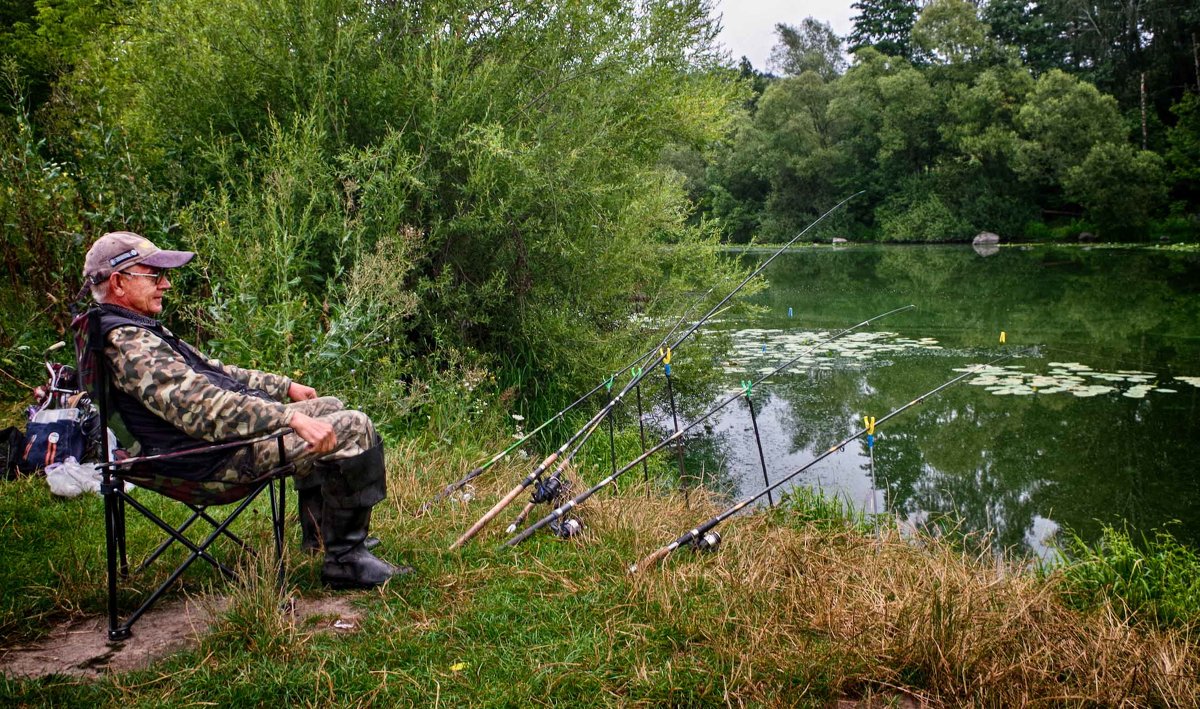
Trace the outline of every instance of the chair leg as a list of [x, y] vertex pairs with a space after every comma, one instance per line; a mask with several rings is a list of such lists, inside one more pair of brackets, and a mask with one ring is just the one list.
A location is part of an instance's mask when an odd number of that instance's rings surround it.
[[[202, 558], [223, 574], [228, 579], [237, 579], [237, 574], [206, 551], [211, 543], [211, 539], [198, 545], [167, 523], [146, 507], [133, 498], [128, 498], [127, 502], [144, 517], [153, 523], [169, 535], [172, 539], [184, 545], [197, 557]], [[243, 500], [236, 509], [225, 521], [219, 524], [210, 536], [215, 535], [219, 537], [224, 530], [248, 504], [256, 498], [261, 489]]]
[[[120, 573], [123, 578], [128, 577], [129, 573], [129, 566], [127, 554], [126, 533], [125, 492], [122, 490], [115, 490], [116, 500], [116, 513], [115, 517], [116, 527], [116, 536], [118, 545], [120, 564]], [[117, 485], [124, 485], [118, 481]]]
[[[222, 564], [211, 557], [205, 550], [217, 539], [224, 535], [225, 531], [258, 496], [269, 485], [263, 484], [254, 492], [242, 500], [234, 510], [197, 546], [185, 537], [179, 535], [178, 540], [191, 549], [191, 554], [151, 595], [141, 606], [127, 617], [122, 627], [126, 632], [144, 613], [150, 609], [165, 592], [187, 569], [197, 558], [204, 558], [235, 580], [238, 576]], [[173, 529], [131, 498], [130, 503], [141, 512], [169, 533], [173, 534]]]
[[[230, 525], [266, 490], [270, 496], [272, 528], [275, 543], [278, 588], [285, 588], [286, 568], [284, 557], [286, 509], [286, 478], [278, 478], [263, 483], [243, 499], [222, 521], [218, 522], [201, 507], [188, 505], [193, 511], [192, 517], [177, 529], [168, 524], [136, 499], [126, 494], [115, 484], [102, 490], [104, 496], [108, 582], [109, 640], [116, 641], [130, 637], [133, 624], [145, 614], [197, 559], [204, 559], [228, 579], [236, 580], [239, 575], [206, 551], [218, 538], [225, 537], [231, 539], [244, 549], [254, 553], [245, 542], [229, 530]], [[138, 570], [161, 555], [175, 541], [190, 549], [190, 554], [150, 596], [122, 622], [118, 615], [117, 582], [118, 572], [123, 576], [128, 572], [125, 544], [125, 508], [127, 504], [170, 536]], [[204, 519], [213, 526], [212, 532], [197, 545], [183, 534], [197, 519]]]
[[[139, 573], [143, 571], [162, 555], [176, 540], [174, 536], [168, 536], [146, 559], [141, 562], [134, 573]], [[183, 524], [175, 529], [179, 534], [183, 534], [196, 520], [201, 519], [201, 511], [195, 511]]]
[[110, 486], [106, 486], [102, 493], [104, 497], [106, 540], [106, 552], [108, 591], [108, 614], [109, 618], [108, 637], [110, 641], [119, 641], [128, 638], [131, 634], [128, 625], [118, 626], [117, 590], [118, 556], [118, 532], [123, 532], [123, 526], [118, 522], [119, 494]]
[[277, 584], [280, 591], [284, 590], [286, 575], [286, 563], [284, 558], [285, 538], [286, 500], [287, 478], [280, 478], [272, 481], [270, 485], [272, 521], [275, 545], [277, 573]]

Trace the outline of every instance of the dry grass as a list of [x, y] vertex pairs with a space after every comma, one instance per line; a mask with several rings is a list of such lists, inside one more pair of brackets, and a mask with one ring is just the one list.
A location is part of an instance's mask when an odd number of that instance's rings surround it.
[[[822, 680], [836, 695], [906, 701], [928, 706], [1060, 704], [1200, 706], [1200, 654], [1196, 637], [1184, 630], [1156, 630], [1131, 626], [1110, 608], [1085, 614], [1062, 605], [1054, 576], [1046, 580], [987, 554], [977, 558], [940, 539], [920, 539], [920, 545], [892, 530], [878, 537], [779, 520], [779, 515], [751, 514], [728, 521], [721, 528], [727, 539], [718, 553], [698, 555], [683, 548], [657, 568], [630, 577], [624, 568], [724, 507], [712, 494], [648, 494], [638, 477], [623, 479], [619, 495], [602, 491], [578, 509], [588, 528], [577, 544], [586, 582], [629, 584], [631, 603], [655, 605], [668, 620], [695, 614], [697, 602], [713, 613], [689, 638], [720, 658], [728, 703], [780, 703], [779, 677], [811, 675], [803, 666], [821, 665]], [[433, 518], [432, 536], [452, 539], [527, 471], [527, 466], [508, 461], [475, 482], [479, 505], [450, 504]], [[396, 480], [396, 505], [412, 511], [433, 491], [426, 470]], [[597, 565], [587, 547], [613, 543], [636, 551], [620, 564]], [[494, 545], [519, 505], [514, 504], [472, 543]], [[578, 574], [568, 577], [533, 560], [531, 572], [553, 575], [559, 587], [581, 582]], [[650, 633], [652, 628], [610, 622], [609, 635]], [[671, 674], [670, 664], [640, 669], [645, 676]], [[458, 593], [471, 593], [475, 584], [460, 577]], [[549, 510], [538, 507], [530, 523]]]
[[[320, 638], [278, 610], [283, 597], [317, 587], [315, 560], [292, 557], [290, 591], [278, 594], [271, 565], [260, 559], [244, 585], [219, 584], [229, 599], [201, 647], [202, 661], [167, 666], [157, 682], [113, 680], [111, 697], [171, 702], [210, 691], [213, 680], [230, 683], [228, 701], [254, 701], [273, 686], [320, 687], [332, 701], [347, 701], [346, 686], [359, 682], [364, 667], [387, 667], [393, 682], [375, 687], [380, 702], [425, 700], [432, 685], [448, 703], [509, 703], [516, 695], [634, 705], [725, 703], [730, 706], [789, 706], [849, 697], [866, 706], [1061, 705], [1200, 706], [1200, 647], [1189, 632], [1131, 625], [1111, 607], [1084, 613], [1062, 604], [1058, 577], [1042, 578], [987, 555], [976, 557], [943, 540], [903, 538], [895, 531], [876, 537], [835, 523], [807, 524], [783, 511], [745, 515], [723, 523], [724, 545], [712, 555], [681, 549], [655, 568], [631, 576], [626, 567], [719, 511], [724, 504], [710, 493], [692, 491], [689, 500], [631, 475], [577, 509], [587, 531], [565, 543], [540, 535], [515, 551], [497, 548], [520, 504], [513, 504], [461, 552], [446, 551], [451, 542], [537, 462], [512, 456], [475, 481], [473, 500], [449, 499], [421, 518], [413, 517], [423, 502], [475, 462], [410, 440], [388, 448], [390, 498], [377, 508], [372, 529], [384, 540], [384, 558], [418, 566], [417, 578], [359, 596], [365, 630], [336, 644]], [[95, 575], [68, 569], [69, 589], [101, 582]], [[42, 589], [61, 613], [72, 606], [58, 594]], [[462, 658], [472, 671], [447, 670]], [[539, 506], [529, 523], [549, 512]]]
[[[779, 522], [778, 515], [750, 514], [728, 521], [721, 528], [727, 539], [718, 553], [698, 555], [683, 548], [657, 568], [629, 577], [623, 563], [598, 566], [587, 558], [587, 546], [614, 543], [644, 556], [723, 508], [712, 494], [649, 494], [637, 475], [622, 479], [620, 494], [602, 491], [578, 509], [588, 528], [578, 545], [581, 565], [587, 567], [585, 582], [630, 584], [630, 602], [656, 605], [667, 619], [694, 614], [697, 600], [716, 614], [688, 642], [699, 642], [720, 658], [729, 703], [778, 703], [778, 677], [805, 673], [800, 665], [820, 663], [828, 688], [843, 696], [905, 698], [931, 706], [1065, 704], [1200, 706], [1200, 655], [1196, 637], [1183, 630], [1154, 630], [1132, 627], [1110, 608], [1085, 614], [1061, 604], [1054, 576], [1046, 580], [987, 554], [976, 558], [942, 540], [922, 539], [920, 545], [892, 530], [875, 537], [855, 531]], [[528, 470], [526, 465], [509, 460], [475, 481], [478, 505], [449, 503], [431, 520], [430, 537], [452, 539]], [[419, 462], [395, 481], [393, 503], [410, 514], [435, 489], [428, 481], [447, 478]], [[514, 503], [473, 542], [494, 545], [520, 505]], [[568, 587], [581, 582], [533, 560], [531, 572], [554, 575], [553, 584]], [[649, 633], [651, 628], [615, 624], [607, 633]], [[458, 579], [456, 592], [469, 594], [483, 580]], [[671, 671], [669, 667], [643, 667], [646, 676]], [[411, 462], [429, 458], [412, 450]], [[549, 511], [539, 506], [529, 522]]]
[[[877, 539], [854, 531], [832, 532], [810, 525], [791, 527], [773, 522], [761, 513], [726, 522], [726, 541], [719, 553], [696, 558], [684, 549], [660, 568], [641, 574], [635, 588], [642, 599], [659, 604], [667, 614], [681, 611], [686, 599], [701, 593], [716, 597], [724, 611], [721, 633], [711, 639], [714, 651], [726, 656], [730, 667], [748, 677], [750, 667], [789, 667], [799, 659], [826, 658], [831, 684], [844, 694], [859, 695], [881, 690], [899, 691], [931, 705], [984, 704], [988, 705], [1069, 704], [1196, 706], [1200, 699], [1200, 657], [1195, 637], [1185, 631], [1149, 631], [1132, 627], [1110, 609], [1087, 614], [1068, 609], [1059, 602], [1054, 583], [987, 557], [973, 558], [936, 539], [919, 546], [893, 532]], [[631, 495], [619, 502], [624, 517], [646, 552], [686, 530], [705, 516], [674, 498], [646, 503]]]

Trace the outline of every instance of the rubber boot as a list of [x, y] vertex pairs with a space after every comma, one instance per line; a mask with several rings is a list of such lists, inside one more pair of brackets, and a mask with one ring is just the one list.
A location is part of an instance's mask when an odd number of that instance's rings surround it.
[[371, 588], [384, 583], [399, 571], [394, 566], [374, 556], [364, 545], [370, 508], [358, 508], [340, 509], [326, 506], [323, 527], [330, 531], [322, 572], [322, 582], [333, 588]]
[[382, 443], [378, 443], [358, 456], [323, 462], [324, 474], [321, 490], [323, 505], [321, 531], [324, 535], [325, 557], [322, 572], [322, 582], [334, 588], [371, 588], [382, 584], [398, 572], [397, 568], [373, 555], [365, 546], [369, 524], [371, 507], [386, 497], [386, 478]]
[[302, 535], [301, 547], [304, 552], [311, 554], [316, 554], [321, 550], [322, 540], [321, 526], [324, 507], [320, 487], [298, 489], [299, 516]]
[[[297, 478], [295, 482], [298, 500], [298, 514], [302, 533], [301, 550], [309, 554], [316, 554], [321, 551], [324, 538], [321, 528], [323, 521], [323, 511], [324, 507], [321, 489], [321, 483], [325, 476], [324, 465], [318, 464], [315, 470], [303, 479]], [[379, 546], [381, 542], [377, 537], [368, 536], [363, 545], [369, 550]]]

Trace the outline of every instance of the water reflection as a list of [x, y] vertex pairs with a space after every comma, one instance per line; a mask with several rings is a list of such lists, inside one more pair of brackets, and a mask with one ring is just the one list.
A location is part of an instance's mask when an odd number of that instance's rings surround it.
[[[1053, 535], [1062, 525], [1095, 540], [1102, 524], [1127, 522], [1143, 530], [1180, 520], [1174, 531], [1193, 544], [1200, 543], [1200, 478], [1196, 475], [1197, 407], [1200, 402], [1200, 267], [1195, 257], [1148, 252], [1065, 249], [1004, 250], [985, 261], [966, 248], [857, 248], [782, 255], [766, 272], [772, 286], [758, 298], [769, 314], [753, 322], [726, 322], [733, 345], [723, 366], [733, 388], [740, 377], [767, 372], [825, 333], [911, 301], [919, 308], [880, 324], [888, 329], [852, 336], [818, 352], [753, 390], [770, 479], [780, 480], [861, 427], [864, 414], [879, 417], [1009, 346], [1026, 354], [970, 382], [965, 381], [897, 417], [878, 431], [874, 453], [876, 485], [872, 485], [866, 443], [858, 441], [797, 476], [788, 484], [817, 487], [869, 512], [873, 503], [916, 525], [951, 518], [966, 532], [990, 533], [995, 546], [1051, 556]], [[762, 473], [744, 400], [712, 419], [710, 453], [742, 496], [763, 489]], [[1008, 331], [1008, 346], [999, 345], [999, 331]]]

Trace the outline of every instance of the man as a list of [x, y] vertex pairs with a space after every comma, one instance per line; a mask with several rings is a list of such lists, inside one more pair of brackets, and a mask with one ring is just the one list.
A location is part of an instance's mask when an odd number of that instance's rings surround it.
[[[284, 376], [230, 366], [206, 357], [171, 333], [156, 318], [163, 310], [163, 295], [170, 289], [169, 270], [186, 265], [195, 253], [163, 250], [133, 232], [111, 232], [97, 239], [85, 256], [84, 277], [101, 309], [101, 332], [106, 341], [105, 358], [113, 377], [113, 407], [147, 454], [183, 450], [214, 442], [258, 436], [290, 426], [293, 432], [283, 436], [288, 459], [295, 463], [305, 547], [316, 550], [324, 542], [323, 582], [335, 588], [368, 588], [382, 584], [401, 570], [374, 556], [367, 548], [370, 508], [386, 496], [383, 447], [368, 416], [358, 411], [344, 409], [338, 398], [318, 396], [314, 389]], [[277, 444], [273, 439], [250, 448], [201, 453], [161, 461], [154, 473], [198, 486], [249, 482], [276, 464]]]

